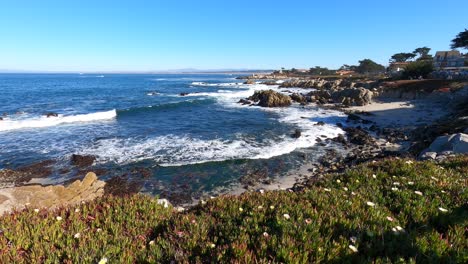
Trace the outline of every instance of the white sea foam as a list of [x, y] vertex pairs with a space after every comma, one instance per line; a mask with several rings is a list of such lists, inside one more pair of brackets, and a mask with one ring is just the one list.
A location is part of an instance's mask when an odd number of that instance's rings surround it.
[[67, 123], [90, 122], [95, 121], [112, 119], [117, 116], [116, 109], [104, 112], [99, 112], [87, 114], [74, 115], [66, 116], [60, 115], [57, 117], [48, 117], [44, 116], [25, 119], [16, 120], [7, 118], [0, 122], [0, 131], [6, 131], [22, 129], [27, 128], [38, 128], [49, 127]]
[[238, 86], [243, 84], [241, 83], [215, 83], [197, 82], [192, 82], [191, 84], [195, 86], [200, 86], [215, 87], [220, 86], [218, 87], [223, 87]]
[[[345, 115], [340, 112], [331, 110], [321, 110], [315, 107], [301, 107], [297, 105], [286, 108], [269, 108], [246, 106], [237, 103], [238, 99], [248, 97], [258, 90], [273, 89], [279, 91], [278, 86], [267, 86], [262, 84], [250, 85], [239, 84], [232, 87], [239, 89], [231, 90], [218, 90], [217, 92], [195, 93], [186, 95], [196, 97], [214, 97], [223, 107], [256, 109], [260, 111], [266, 111], [274, 113], [278, 118], [279, 122], [291, 125], [301, 130], [302, 136], [296, 139], [287, 134], [279, 135], [274, 138], [256, 141], [238, 134], [234, 140], [222, 140], [218, 139], [206, 140], [184, 136], [169, 135], [146, 139], [107, 139], [98, 141], [92, 146], [82, 150], [82, 154], [98, 155], [98, 161], [103, 163], [110, 162], [125, 164], [143, 160], [152, 160], [163, 166], [176, 166], [214, 161], [220, 161], [238, 159], [265, 159], [290, 153], [298, 149], [311, 147], [315, 145], [319, 136], [324, 135], [330, 138], [344, 132], [334, 124], [343, 121]], [[320, 126], [315, 125], [319, 121], [324, 121], [326, 125]]]

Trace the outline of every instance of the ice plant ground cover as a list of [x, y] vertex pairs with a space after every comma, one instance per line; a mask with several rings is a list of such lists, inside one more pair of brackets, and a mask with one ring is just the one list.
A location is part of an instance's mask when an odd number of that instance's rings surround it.
[[[0, 263], [105, 263], [162, 263], [206, 263], [213, 262], [262, 263], [272, 262], [299, 263], [330, 262], [335, 263], [352, 262], [356, 263], [369, 262], [381, 263], [398, 262], [468, 263], [468, 209], [467, 205], [468, 157], [463, 156], [438, 164], [430, 162], [407, 162], [407, 160], [391, 159], [360, 165], [341, 174], [325, 175], [311, 186], [299, 192], [281, 192], [249, 193], [239, 196], [225, 196], [210, 200], [183, 212], [177, 212], [172, 208], [157, 204], [156, 199], [144, 196], [120, 197], [107, 197], [72, 208], [64, 208], [54, 211], [28, 209], [0, 217]], [[400, 183], [397, 191], [392, 191], [394, 181]]]

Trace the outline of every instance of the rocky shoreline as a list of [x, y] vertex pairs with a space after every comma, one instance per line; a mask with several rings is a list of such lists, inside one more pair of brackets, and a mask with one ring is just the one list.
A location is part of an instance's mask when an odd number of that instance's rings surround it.
[[[333, 145], [345, 151], [338, 152], [332, 147], [315, 163], [309, 164], [288, 176], [272, 179], [266, 170], [259, 169], [247, 173], [239, 179], [239, 188], [230, 192], [236, 194], [246, 191], [256, 191], [266, 189], [288, 189], [296, 191], [310, 185], [325, 174], [341, 172], [360, 163], [374, 161], [388, 157], [410, 157], [424, 159], [443, 159], [457, 153], [468, 153], [468, 110], [464, 102], [468, 102], [468, 87], [466, 83], [439, 81], [405, 82], [407, 83], [339, 79], [335, 80], [313, 79], [302, 79], [286, 80], [270, 78], [264, 84], [277, 86], [281, 93], [271, 90], [257, 91], [253, 96], [240, 100], [239, 104], [267, 107], [288, 107], [295, 102], [304, 105], [318, 105], [323, 108], [340, 110], [349, 115], [345, 124], [337, 123], [346, 133], [334, 138], [317, 138], [317, 144], [324, 146]], [[64, 204], [58, 201], [75, 201], [86, 197], [70, 194], [75, 185], [90, 190], [81, 190], [80, 193], [89, 193], [88, 197], [98, 197], [104, 195], [123, 196], [138, 193], [141, 189], [144, 179], [151, 176], [151, 171], [143, 167], [136, 167], [120, 175], [115, 175], [105, 183], [96, 178], [109, 172], [104, 169], [94, 166], [95, 157], [91, 156], [71, 155], [68, 167], [60, 169], [59, 174], [74, 173], [75, 177], [60, 186], [41, 186], [34, 183], [34, 179], [47, 177], [52, 174], [55, 161], [47, 160], [14, 169], [0, 169], [0, 190], [8, 195], [0, 196], [0, 207], [8, 208], [24, 206], [24, 200], [10, 196], [13, 190], [34, 189], [38, 193], [54, 191], [54, 197], [42, 197], [46, 201], [54, 200], [58, 204]], [[427, 104], [434, 110], [432, 104], [437, 103], [441, 110], [438, 115], [421, 111], [420, 115], [431, 115], [432, 119], [421, 121], [420, 125], [410, 120], [405, 124], [404, 119], [405, 115], [416, 115], [413, 108], [404, 106], [401, 102], [416, 99], [421, 104]], [[190, 194], [179, 190], [166, 190], [160, 195], [176, 205], [188, 205], [194, 202]], [[385, 110], [398, 124], [385, 122]], [[301, 138], [301, 130], [292, 131], [291, 137]], [[91, 171], [95, 184], [85, 184]], [[38, 202], [38, 205], [53, 207], [53, 202]], [[394, 105], [400, 103], [391, 109], [383, 109], [384, 104]], [[76, 182], [86, 174], [82, 184]], [[252, 79], [248, 79], [253, 84], [257, 83]], [[286, 90], [294, 88], [294, 92]], [[399, 120], [397, 113], [402, 116]], [[436, 140], [440, 136], [444, 137]]]

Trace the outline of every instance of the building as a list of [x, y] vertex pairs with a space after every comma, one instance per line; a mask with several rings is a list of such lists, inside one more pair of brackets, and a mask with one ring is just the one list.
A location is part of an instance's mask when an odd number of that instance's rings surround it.
[[453, 51], [437, 51], [434, 57], [434, 67], [439, 70], [439, 69], [450, 68], [455, 68], [464, 67], [465, 63], [465, 58], [460, 52], [456, 50], [451, 50]]
[[352, 75], [356, 73], [355, 71], [349, 70], [340, 70], [336, 71], [336, 75], [337, 74], [341, 76], [346, 75]]

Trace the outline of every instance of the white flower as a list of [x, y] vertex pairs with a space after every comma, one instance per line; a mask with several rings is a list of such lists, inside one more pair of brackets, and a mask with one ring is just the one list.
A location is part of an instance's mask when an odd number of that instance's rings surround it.
[[352, 251], [356, 253], [357, 251], [358, 253], [358, 250], [355, 246], [351, 245], [349, 245], [349, 247]]
[[442, 193], [446, 193], [443, 189], [441, 192]]
[[152, 239], [149, 243], [149, 245], [154, 245], [155, 241], [153, 240]]
[[377, 177], [374, 173], [372, 176], [375, 180]]
[[437, 181], [438, 181], [438, 179], [432, 176], [431, 175], [431, 179]]
[[415, 194], [422, 196], [423, 195], [422, 192], [418, 191], [414, 191]]
[[263, 206], [259, 205], [261, 206], [256, 207], [259, 209], [263, 209]]
[[410, 181], [409, 183], [408, 181], [408, 185], [414, 185], [414, 182]]
[[396, 229], [399, 231], [403, 231], [404, 229], [400, 226], [396, 226]]
[[211, 248], [215, 248], [217, 246], [213, 243], [211, 243], [210, 246]]
[[398, 191], [398, 188], [394, 187], [392, 187], [391, 190], [394, 191]]
[[263, 189], [261, 189], [259, 190], [260, 194], [264, 194], [265, 190]]
[[375, 203], [368, 201], [366, 204], [369, 206], [374, 207], [375, 205]]
[[79, 239], [81, 235], [80, 234], [80, 233], [76, 233], [74, 236], [74, 238], [78, 239], [78, 237]]
[[98, 233], [102, 231], [101, 227], [100, 229], [99, 227], [96, 231], [97, 233], [98, 231]]
[[331, 190], [327, 188], [324, 188], [324, 191], [329, 192], [331, 192]]
[[356, 193], [355, 192], [351, 192], [352, 195], [356, 195]]
[[202, 200], [201, 199], [201, 204], [204, 205], [206, 204], [206, 201]]
[[339, 179], [336, 180], [337, 183], [341, 183], [341, 180]]
[[62, 219], [62, 217], [58, 216], [56, 218], [57, 221], [61, 221]]
[[305, 221], [306, 224], [311, 224], [312, 222], [313, 221], [309, 218], [305, 219]]
[[243, 212], [243, 208], [239, 207], [239, 211], [242, 212]]
[[359, 183], [359, 180], [357, 178], [355, 182], [358, 183]]
[[215, 197], [214, 196], [210, 196], [210, 199], [215, 199]]
[[350, 237], [350, 241], [354, 244], [356, 243], [357, 239], [354, 235], [353, 237]]
[[264, 237], [268, 237], [270, 235], [266, 232], [264, 232], [263, 235]]
[[81, 209], [77, 208], [75, 209], [75, 213], [77, 213], [81, 211], [79, 210]]
[[106, 264], [108, 261], [108, 259], [104, 257], [97, 263], [100, 264]]
[[438, 211], [444, 212], [448, 212], [448, 210], [441, 207], [437, 208], [440, 210]]
[[289, 214], [285, 214], [282, 216], [286, 219], [290, 219], [290, 215]]
[[39, 209], [35, 208], [37, 209], [34, 209], [34, 212], [37, 213], [39, 212]]
[[410, 160], [409, 160], [404, 163], [408, 164], [413, 164], [414, 162]]
[[386, 219], [391, 222], [393, 222], [394, 219], [392, 217], [388, 216], [387, 215]]
[[398, 186], [401, 184], [398, 182], [394, 182], [393, 185]]
[[347, 187], [343, 187], [344, 190], [347, 191], [348, 191], [348, 188]]

